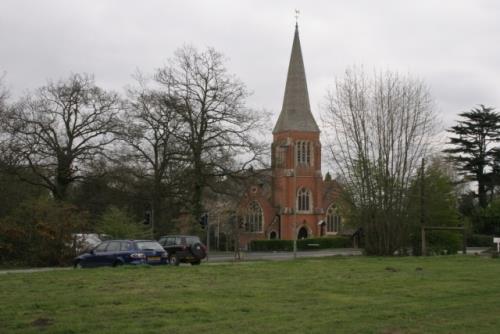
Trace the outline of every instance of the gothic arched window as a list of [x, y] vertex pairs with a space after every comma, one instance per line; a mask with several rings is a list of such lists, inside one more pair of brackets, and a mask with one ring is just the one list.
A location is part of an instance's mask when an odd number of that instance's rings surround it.
[[254, 201], [249, 204], [247, 213], [245, 219], [245, 230], [248, 232], [262, 232], [263, 226], [263, 211], [260, 205], [255, 201]]
[[296, 144], [296, 161], [298, 165], [304, 165], [308, 166], [312, 165], [312, 147], [311, 142], [307, 141], [297, 141]]
[[304, 188], [300, 188], [297, 194], [297, 211], [302, 212], [308, 212], [311, 210], [312, 206], [312, 202], [311, 193], [308, 189]]
[[333, 204], [328, 208], [326, 216], [327, 233], [339, 233], [341, 229], [341, 218], [336, 207]]

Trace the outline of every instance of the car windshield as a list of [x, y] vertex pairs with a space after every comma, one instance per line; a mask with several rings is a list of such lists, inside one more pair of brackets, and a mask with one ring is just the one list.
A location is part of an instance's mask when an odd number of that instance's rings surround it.
[[163, 251], [163, 248], [158, 242], [154, 241], [139, 241], [141, 242], [136, 242], [136, 245], [139, 250], [150, 250]]

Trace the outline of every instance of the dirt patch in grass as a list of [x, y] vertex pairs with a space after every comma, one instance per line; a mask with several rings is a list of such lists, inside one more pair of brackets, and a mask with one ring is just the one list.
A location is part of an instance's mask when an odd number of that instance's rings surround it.
[[40, 329], [46, 328], [54, 323], [54, 320], [49, 318], [40, 317], [30, 322], [31, 326], [36, 327]]

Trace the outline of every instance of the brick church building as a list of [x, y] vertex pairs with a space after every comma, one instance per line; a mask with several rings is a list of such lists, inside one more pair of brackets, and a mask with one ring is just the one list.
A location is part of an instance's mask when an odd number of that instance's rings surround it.
[[250, 186], [239, 206], [244, 218], [244, 230], [240, 235], [240, 245], [245, 248], [252, 239], [278, 239], [293, 240], [296, 233], [298, 239], [340, 234], [342, 229], [342, 223], [337, 211], [337, 204], [340, 188], [335, 181], [324, 181], [321, 169], [321, 153], [320, 130], [311, 112], [304, 66], [299, 37], [298, 26], [296, 25], [281, 112], [273, 130], [272, 157], [271, 169], [260, 172], [254, 185]]

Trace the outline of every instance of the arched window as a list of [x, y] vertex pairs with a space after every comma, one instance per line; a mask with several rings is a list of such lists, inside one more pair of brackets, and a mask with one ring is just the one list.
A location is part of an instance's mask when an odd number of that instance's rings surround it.
[[297, 210], [300, 212], [308, 212], [311, 210], [312, 206], [312, 202], [311, 193], [308, 189], [304, 188], [300, 188], [297, 194]]
[[248, 210], [245, 219], [245, 230], [248, 232], [262, 232], [263, 226], [263, 211], [260, 205], [255, 201], [252, 201], [248, 207]]
[[341, 229], [341, 219], [340, 215], [339, 215], [336, 207], [333, 204], [328, 208], [326, 216], [327, 233], [339, 233]]
[[296, 144], [296, 161], [298, 165], [303, 165], [308, 166], [312, 165], [312, 147], [311, 142], [307, 141], [297, 141]]

